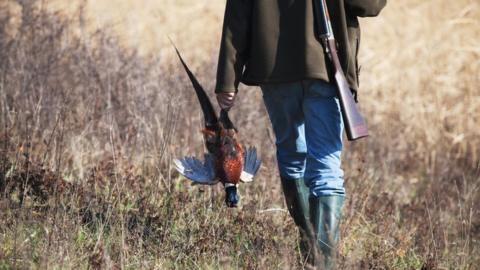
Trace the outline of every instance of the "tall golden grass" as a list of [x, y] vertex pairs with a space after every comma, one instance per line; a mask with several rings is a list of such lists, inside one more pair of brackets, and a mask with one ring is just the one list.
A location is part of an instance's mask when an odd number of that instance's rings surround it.
[[[213, 88], [223, 12], [225, 1], [215, 0], [188, 1], [178, 0], [120, 1], [114, 4], [105, 0], [69, 2], [8, 0], [0, 3], [0, 269], [32, 268], [105, 269], [127, 268], [182, 269], [301, 269], [296, 228], [286, 212], [277, 175], [272, 132], [258, 89], [242, 86], [232, 114], [243, 142], [258, 146], [264, 164], [255, 183], [241, 187], [241, 207], [235, 211], [224, 207], [221, 187], [192, 187], [171, 168], [171, 158], [203, 152], [200, 109], [168, 40], [171, 36], [208, 90]], [[348, 193], [339, 252], [339, 269], [476, 269], [480, 263], [480, 147], [480, 45], [480, 3], [474, 0], [438, 1], [390, 1], [379, 18], [362, 19], [360, 103], [370, 125], [372, 136], [356, 143], [347, 143], [343, 158]]]

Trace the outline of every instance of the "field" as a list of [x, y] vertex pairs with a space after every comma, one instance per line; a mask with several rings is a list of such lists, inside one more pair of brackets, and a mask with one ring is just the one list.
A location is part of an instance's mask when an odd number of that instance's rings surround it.
[[[241, 206], [234, 210], [224, 207], [222, 187], [193, 186], [172, 169], [172, 159], [186, 155], [200, 155], [204, 150], [200, 130], [203, 124], [198, 103], [168, 40], [170, 35], [207, 90], [213, 88], [225, 0], [178, 0], [112, 1], [44, 1], [0, 0], [0, 269], [302, 269], [296, 227], [286, 211], [276, 167], [273, 133], [258, 88], [243, 86], [231, 114], [243, 143], [258, 146], [264, 164], [255, 182], [240, 186]], [[360, 20], [362, 26], [360, 103], [371, 130], [370, 138], [346, 144], [343, 158], [348, 196], [345, 207], [339, 246], [339, 269], [480, 269], [480, 3], [476, 0], [391, 0], [378, 18]]]

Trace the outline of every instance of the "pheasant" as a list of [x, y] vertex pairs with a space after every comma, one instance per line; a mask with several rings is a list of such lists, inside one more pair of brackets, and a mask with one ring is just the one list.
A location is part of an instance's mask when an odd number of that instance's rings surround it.
[[178, 172], [195, 183], [206, 185], [214, 185], [220, 182], [224, 185], [226, 196], [225, 201], [228, 207], [237, 207], [239, 200], [237, 189], [239, 182], [252, 182], [255, 175], [260, 167], [261, 162], [257, 155], [256, 147], [243, 147], [239, 142], [237, 136], [237, 130], [229, 118], [227, 110], [222, 109], [218, 117], [205, 91], [182, 58], [177, 48], [173, 45], [180, 60], [193, 86], [200, 104], [204, 117], [205, 127], [202, 131], [207, 151], [204, 155], [204, 162], [194, 157], [186, 157], [174, 160], [175, 167]]

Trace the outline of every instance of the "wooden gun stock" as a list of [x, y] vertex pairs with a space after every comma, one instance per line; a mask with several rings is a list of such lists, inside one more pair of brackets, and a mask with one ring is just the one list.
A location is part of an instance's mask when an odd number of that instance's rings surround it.
[[348, 140], [353, 141], [368, 136], [368, 129], [365, 121], [359, 111], [354, 99], [350, 88], [343, 71], [340, 63], [337, 51], [337, 47], [332, 28], [327, 6], [325, 0], [314, 0], [315, 19], [317, 23], [317, 27], [319, 38], [323, 42], [324, 48], [328, 56], [332, 63], [334, 70], [334, 76], [337, 88], [338, 95], [341, 107], [342, 116]]
[[336, 43], [334, 39], [329, 39], [327, 43], [330, 52], [330, 57], [332, 61], [334, 68], [334, 75], [337, 87], [338, 94], [346, 133], [348, 140], [352, 141], [368, 136], [368, 129], [366, 123], [364, 119], [360, 113], [356, 104], [340, 63], [336, 49]]

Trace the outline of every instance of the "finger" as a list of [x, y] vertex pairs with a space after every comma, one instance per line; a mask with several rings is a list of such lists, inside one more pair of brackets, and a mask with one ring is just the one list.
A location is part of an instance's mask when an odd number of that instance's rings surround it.
[[233, 100], [235, 98], [236, 94], [233, 92], [229, 92], [227, 93], [221, 93], [217, 94], [217, 98], [219, 99], [226, 100]]
[[233, 100], [225, 100], [224, 99], [223, 104], [227, 106], [231, 106], [235, 103], [234, 102]]
[[234, 100], [236, 96], [236, 94], [232, 92], [233, 93], [229, 93], [225, 96], [227, 96], [229, 100]]
[[225, 103], [226, 106], [231, 107], [234, 105], [234, 100], [227, 100]]
[[222, 109], [227, 109], [231, 108], [234, 104], [235, 93], [219, 93], [221, 94], [217, 94], [217, 101], [219, 105]]
[[232, 106], [231, 104], [219, 103], [220, 108], [224, 110], [229, 110]]

